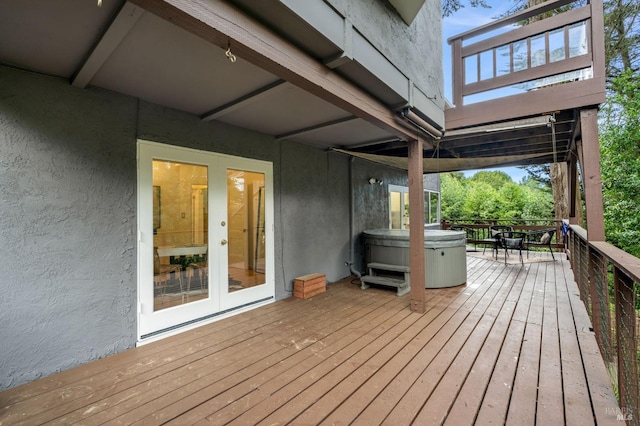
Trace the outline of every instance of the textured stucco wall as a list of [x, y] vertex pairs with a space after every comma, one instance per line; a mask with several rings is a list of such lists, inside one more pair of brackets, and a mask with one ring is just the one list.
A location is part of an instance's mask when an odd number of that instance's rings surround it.
[[135, 132], [136, 100], [111, 93], [87, 91], [71, 88], [65, 81], [0, 68], [0, 245], [2, 252], [0, 269], [0, 390], [134, 346], [136, 330], [136, 300], [135, 285], [136, 263], [136, 148], [132, 138]]
[[431, 98], [440, 108], [444, 109], [444, 85], [442, 61], [442, 25], [440, 0], [426, 0], [422, 8], [411, 25], [407, 25], [388, 1], [384, 0], [325, 0], [346, 18], [385, 56], [403, 73], [424, 91], [425, 95]]
[[[362, 231], [373, 229], [383, 229], [389, 227], [389, 216], [388, 185], [408, 186], [407, 172], [391, 168], [381, 168], [375, 164], [364, 160], [354, 159], [352, 173], [353, 191], [353, 201], [355, 214], [354, 221], [354, 268], [361, 272], [365, 273], [364, 260], [364, 242], [362, 238]], [[382, 185], [372, 184], [368, 182], [371, 177], [384, 181]]]
[[[102, 90], [72, 88], [67, 81], [0, 67], [0, 245], [2, 252], [0, 270], [0, 390], [135, 346], [136, 338], [137, 269], [136, 256], [136, 138], [274, 162], [274, 178], [276, 298], [288, 297], [294, 277], [311, 272], [326, 273], [329, 282], [350, 275], [345, 263], [349, 257], [349, 157], [275, 139], [220, 123], [205, 122], [194, 116]], [[386, 187], [368, 185], [368, 177], [375, 176], [397, 185], [406, 185], [406, 173], [359, 160], [353, 161], [356, 236], [364, 229], [387, 226], [388, 214]]]

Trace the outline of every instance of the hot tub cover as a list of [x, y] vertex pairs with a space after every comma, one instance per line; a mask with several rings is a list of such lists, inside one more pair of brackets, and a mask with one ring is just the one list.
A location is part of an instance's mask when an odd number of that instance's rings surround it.
[[[437, 230], [424, 230], [425, 248], [442, 248], [463, 246], [466, 245], [466, 233], [463, 231]], [[375, 240], [377, 244], [381, 245], [398, 246], [408, 246], [409, 240], [409, 230], [387, 229], [378, 229], [374, 230], [366, 230], [362, 232], [366, 239]]]

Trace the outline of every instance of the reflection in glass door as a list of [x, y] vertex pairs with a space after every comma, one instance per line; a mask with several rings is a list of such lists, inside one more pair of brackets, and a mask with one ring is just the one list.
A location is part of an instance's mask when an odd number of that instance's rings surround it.
[[208, 266], [207, 262], [208, 250], [208, 209], [207, 194], [208, 172], [207, 166], [197, 165], [173, 161], [153, 160], [152, 176], [154, 193], [153, 208], [154, 223], [153, 228], [153, 308], [154, 312], [208, 298]]
[[265, 177], [264, 173], [227, 169], [227, 211], [228, 233], [228, 293], [234, 292], [258, 286], [266, 283], [265, 276]]

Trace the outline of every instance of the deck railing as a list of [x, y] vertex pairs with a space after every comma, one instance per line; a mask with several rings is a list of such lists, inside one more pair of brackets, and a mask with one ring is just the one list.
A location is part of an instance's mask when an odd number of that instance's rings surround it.
[[551, 248], [562, 251], [565, 246], [561, 231], [562, 221], [553, 219], [455, 219], [447, 219], [442, 221], [441, 225], [441, 229], [449, 229], [452, 227], [459, 227], [467, 231], [467, 243], [470, 245], [479, 245], [486, 244], [488, 239], [493, 239], [489, 232], [489, 226], [496, 225], [505, 225], [512, 226], [514, 230], [524, 232], [551, 229], [555, 229], [556, 231], [552, 240]]
[[582, 299], [590, 316], [596, 338], [603, 358], [608, 368], [621, 408], [621, 413], [617, 413], [617, 418], [626, 420], [628, 424], [640, 425], [640, 412], [638, 364], [639, 353], [637, 331], [638, 327], [637, 300], [637, 293], [640, 283], [640, 259], [633, 256], [605, 242], [588, 242], [587, 233], [582, 227], [571, 225], [567, 240], [567, 252]]

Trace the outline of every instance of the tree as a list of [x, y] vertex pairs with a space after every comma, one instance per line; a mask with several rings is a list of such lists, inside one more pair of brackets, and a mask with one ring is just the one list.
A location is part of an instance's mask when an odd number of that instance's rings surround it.
[[468, 218], [491, 219], [496, 218], [498, 210], [497, 206], [498, 204], [496, 199], [497, 191], [488, 183], [480, 181], [481, 182], [473, 182], [469, 187], [463, 207], [464, 217]]
[[470, 179], [474, 182], [484, 182], [488, 184], [496, 190], [499, 190], [503, 186], [508, 183], [513, 183], [513, 182], [510, 176], [504, 172], [500, 171], [479, 171]]
[[442, 217], [450, 219], [458, 219], [464, 217], [464, 213], [463, 208], [466, 196], [466, 189], [464, 181], [466, 179], [463, 174], [459, 172], [453, 173], [445, 173], [441, 174], [441, 209]]
[[611, 0], [604, 2], [605, 14], [605, 51], [607, 80], [611, 90], [616, 90], [611, 83], [629, 69], [633, 73], [637, 73], [640, 69], [640, 3], [636, 0]]
[[[445, 17], [449, 16], [460, 9], [465, 7], [461, 0], [442, 0], [442, 16]], [[490, 8], [490, 6], [483, 0], [469, 0], [469, 5], [472, 7], [477, 7]]]
[[640, 97], [636, 96], [640, 88], [640, 78], [630, 70], [626, 70], [620, 77], [611, 80], [615, 90], [603, 110], [602, 130], [600, 138], [605, 226], [607, 240], [618, 247], [640, 258], [640, 205], [637, 201], [640, 197]]
[[441, 206], [443, 219], [516, 219], [520, 218], [529, 219], [547, 219], [553, 217], [553, 203], [551, 193], [541, 184], [532, 179], [521, 184], [514, 183], [509, 176], [502, 172], [477, 172], [472, 178], [467, 178], [460, 172], [441, 174]]

